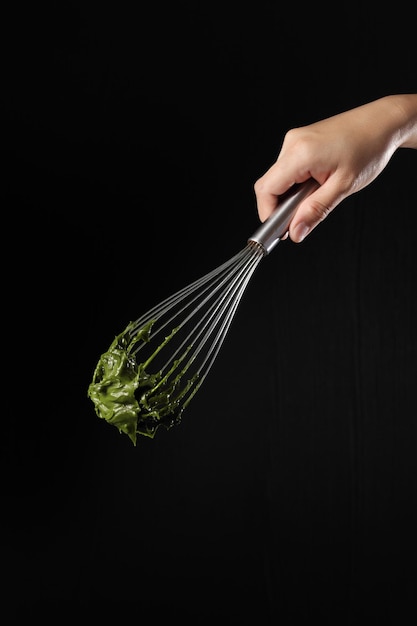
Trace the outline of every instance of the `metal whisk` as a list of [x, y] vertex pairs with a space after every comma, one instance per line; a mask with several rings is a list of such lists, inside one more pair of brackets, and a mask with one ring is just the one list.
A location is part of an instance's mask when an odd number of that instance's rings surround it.
[[241, 251], [214, 270], [170, 296], [133, 322], [115, 339], [107, 352], [103, 354], [95, 370], [88, 394], [94, 403], [97, 414], [129, 436], [135, 445], [138, 432], [152, 438], [160, 425], [170, 428], [181, 421], [182, 413], [203, 383], [218, 354], [246, 288], [261, 259], [268, 255], [288, 230], [291, 219], [299, 203], [319, 185], [313, 178], [300, 185], [296, 185], [280, 199], [279, 207], [255, 232]]

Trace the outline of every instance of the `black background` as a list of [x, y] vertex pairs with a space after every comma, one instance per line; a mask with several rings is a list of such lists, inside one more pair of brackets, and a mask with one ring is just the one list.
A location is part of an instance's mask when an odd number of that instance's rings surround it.
[[3, 575], [0, 612], [4, 624], [36, 618], [60, 623], [67, 618], [117, 619], [120, 624], [166, 618], [192, 624], [212, 623], [301, 624], [411, 624], [416, 613], [416, 476], [417, 270], [415, 240], [417, 223], [416, 152], [398, 151], [377, 181], [345, 202], [300, 245], [285, 241], [261, 265], [249, 285], [216, 365], [178, 427], [136, 444], [97, 418], [86, 393], [96, 362], [118, 332], [156, 302], [210, 270], [238, 251], [258, 224], [253, 183], [277, 157], [285, 131], [394, 92], [416, 92], [415, 22], [397, 5], [375, 15], [363, 3], [339, 5], [337, 16], [321, 14], [325, 8], [283, 8], [281, 3], [255, 3], [226, 9], [223, 5], [183, 2], [139, 9], [134, 4], [96, 5], [77, 3], [8, 8], [3, 21], [3, 212], [3, 384], [1, 556]]

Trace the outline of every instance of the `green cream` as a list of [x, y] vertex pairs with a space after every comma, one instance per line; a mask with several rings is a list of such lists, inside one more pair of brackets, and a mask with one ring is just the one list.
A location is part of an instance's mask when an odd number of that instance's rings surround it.
[[195, 380], [188, 381], [185, 389], [179, 392], [179, 383], [187, 368], [178, 372], [178, 367], [187, 354], [187, 348], [181, 358], [174, 362], [167, 373], [148, 374], [146, 370], [154, 358], [176, 333], [177, 328], [171, 332], [144, 363], [136, 363], [135, 350], [140, 342], [149, 342], [154, 319], [138, 330], [134, 329], [134, 322], [130, 323], [120, 335], [116, 336], [110, 347], [101, 357], [95, 369], [92, 381], [88, 389], [88, 397], [93, 401], [97, 415], [116, 427], [122, 433], [127, 434], [135, 446], [138, 434], [153, 438], [159, 426], [163, 425], [167, 429], [180, 422], [183, 408], [179, 402]]

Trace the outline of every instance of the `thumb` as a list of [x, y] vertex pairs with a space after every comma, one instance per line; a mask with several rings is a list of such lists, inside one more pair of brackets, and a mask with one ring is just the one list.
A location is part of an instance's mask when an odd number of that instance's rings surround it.
[[326, 182], [314, 192], [304, 200], [300, 204], [291, 222], [289, 230], [289, 235], [292, 241], [296, 243], [302, 242], [311, 231], [328, 216], [331, 211], [347, 196], [329, 182]]

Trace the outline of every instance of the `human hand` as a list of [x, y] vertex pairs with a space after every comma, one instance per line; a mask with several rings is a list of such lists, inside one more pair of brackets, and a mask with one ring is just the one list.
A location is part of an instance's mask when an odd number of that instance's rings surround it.
[[301, 183], [311, 177], [320, 182], [320, 187], [299, 205], [290, 226], [289, 235], [294, 242], [300, 242], [346, 197], [364, 188], [376, 178], [386, 166], [395, 151], [401, 146], [417, 148], [417, 95], [388, 96], [304, 127], [294, 128], [286, 133], [278, 159], [254, 185], [259, 216], [264, 222], [279, 204], [279, 196], [295, 183]]

